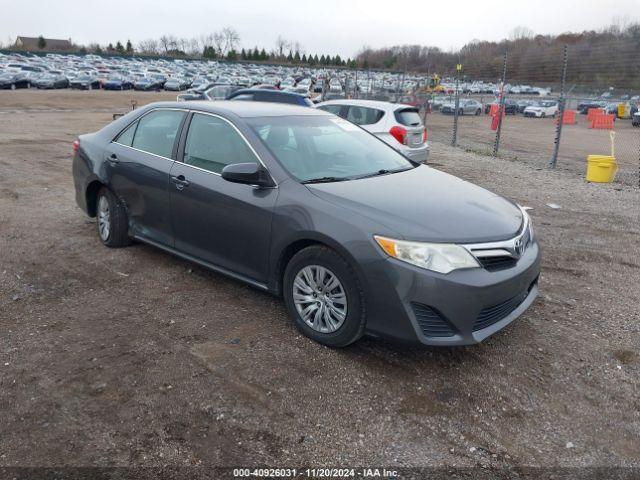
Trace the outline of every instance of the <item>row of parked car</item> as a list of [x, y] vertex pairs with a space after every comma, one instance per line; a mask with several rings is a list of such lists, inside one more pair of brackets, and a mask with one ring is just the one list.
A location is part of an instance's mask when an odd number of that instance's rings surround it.
[[160, 90], [181, 91], [200, 88], [213, 84], [246, 87], [257, 85], [267, 85], [291, 92], [309, 94], [324, 92], [332, 94], [344, 94], [348, 90], [365, 94], [375, 91], [397, 92], [414, 90], [427, 80], [419, 75], [404, 75], [386, 72], [358, 72], [327, 68], [312, 68], [305, 66], [286, 66], [175, 59], [153, 59], [133, 57], [104, 57], [95, 55], [54, 54], [40, 55], [17, 53], [0, 54], [0, 88], [63, 88], [125, 90]]
[[[549, 99], [543, 100], [524, 99], [518, 100], [507, 98], [504, 102], [504, 112], [508, 115], [514, 115], [521, 114], [527, 117], [535, 117], [540, 118], [551, 117], [555, 117], [558, 111], [558, 101]], [[493, 100], [492, 102], [484, 103], [476, 99], [470, 98], [460, 98], [458, 102], [457, 109], [458, 115], [477, 115], [490, 113], [492, 105], [498, 105], [498, 100]], [[436, 97], [430, 103], [432, 111], [439, 111], [443, 114], [456, 114], [456, 103], [454, 97]]]
[[[516, 115], [520, 114], [526, 117], [544, 118], [549, 117], [553, 118], [558, 114], [559, 106], [557, 100], [551, 99], [519, 99], [505, 98], [503, 109], [506, 115]], [[489, 114], [493, 105], [499, 104], [497, 99], [487, 103], [471, 98], [460, 98], [458, 104], [458, 115], [478, 115], [482, 113]], [[607, 113], [617, 115], [620, 101], [585, 100], [578, 103], [577, 110], [580, 114], [587, 114], [590, 108], [602, 108]], [[430, 101], [431, 111], [439, 111], [443, 114], [453, 114], [457, 111], [454, 96], [439, 96]], [[622, 102], [629, 104], [630, 114], [632, 118], [637, 111], [640, 103], [640, 96], [633, 96]]]

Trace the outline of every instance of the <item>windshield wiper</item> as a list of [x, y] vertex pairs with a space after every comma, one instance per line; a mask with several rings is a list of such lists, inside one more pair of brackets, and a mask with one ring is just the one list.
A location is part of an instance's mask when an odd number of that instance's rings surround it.
[[397, 169], [393, 170], [383, 169], [371, 173], [356, 177], [353, 178], [356, 179], [362, 179], [367, 178], [384, 175], [393, 173], [397, 173], [409, 170], [415, 167], [410, 167], [408, 168]]
[[300, 183], [304, 184], [325, 183], [336, 182], [350, 180], [350, 178], [342, 177], [324, 176], [326, 177], [321, 177], [307, 180]]

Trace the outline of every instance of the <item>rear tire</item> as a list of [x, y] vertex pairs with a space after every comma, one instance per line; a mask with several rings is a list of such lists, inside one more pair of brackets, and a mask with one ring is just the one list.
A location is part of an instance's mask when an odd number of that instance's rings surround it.
[[[330, 347], [344, 347], [356, 341], [362, 337], [366, 323], [364, 294], [356, 273], [350, 264], [334, 250], [324, 246], [317, 245], [308, 247], [295, 254], [286, 267], [283, 284], [284, 299], [288, 311], [298, 329], [306, 336], [317, 342]], [[330, 318], [325, 321], [325, 314]], [[308, 282], [309, 276], [313, 277]], [[317, 276], [313, 276], [314, 271]]]
[[96, 217], [99, 237], [104, 245], [111, 248], [119, 248], [124, 247], [130, 244], [131, 240], [128, 234], [128, 224], [126, 211], [123, 205], [118, 200], [112, 192], [103, 186], [99, 191], [96, 200]]

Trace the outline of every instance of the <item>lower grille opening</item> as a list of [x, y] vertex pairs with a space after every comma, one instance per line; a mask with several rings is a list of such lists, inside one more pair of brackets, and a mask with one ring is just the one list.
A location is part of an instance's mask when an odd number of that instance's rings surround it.
[[431, 307], [418, 303], [412, 302], [411, 305], [419, 325], [424, 335], [428, 337], [450, 337], [456, 335], [456, 330], [438, 311]]
[[510, 315], [527, 297], [537, 281], [537, 279], [530, 284], [527, 290], [499, 304], [483, 309], [479, 314], [474, 325], [473, 332], [489, 327]]

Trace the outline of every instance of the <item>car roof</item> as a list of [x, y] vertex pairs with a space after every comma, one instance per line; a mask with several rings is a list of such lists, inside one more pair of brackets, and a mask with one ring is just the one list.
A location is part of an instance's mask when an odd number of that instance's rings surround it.
[[243, 118], [260, 117], [291, 116], [295, 116], [332, 115], [329, 113], [309, 107], [289, 104], [285, 104], [269, 102], [250, 102], [226, 100], [220, 101], [208, 101], [173, 102], [159, 102], [147, 105], [151, 108], [174, 108], [198, 110], [211, 113], [226, 114], [231, 113]]
[[260, 93], [268, 92], [266, 94], [273, 95], [293, 96], [297, 97], [306, 98], [306, 97], [300, 94], [293, 92], [287, 92], [279, 90], [259, 88], [243, 88], [245, 89], [240, 89], [233, 92], [233, 95], [236, 96], [240, 94], [261, 92]]
[[328, 100], [328, 101], [319, 103], [318, 106], [325, 105], [347, 105], [365, 107], [380, 109], [390, 110], [394, 111], [400, 108], [417, 108], [408, 104], [385, 102], [386, 101], [368, 100], [346, 99], [339, 99], [337, 100]]

